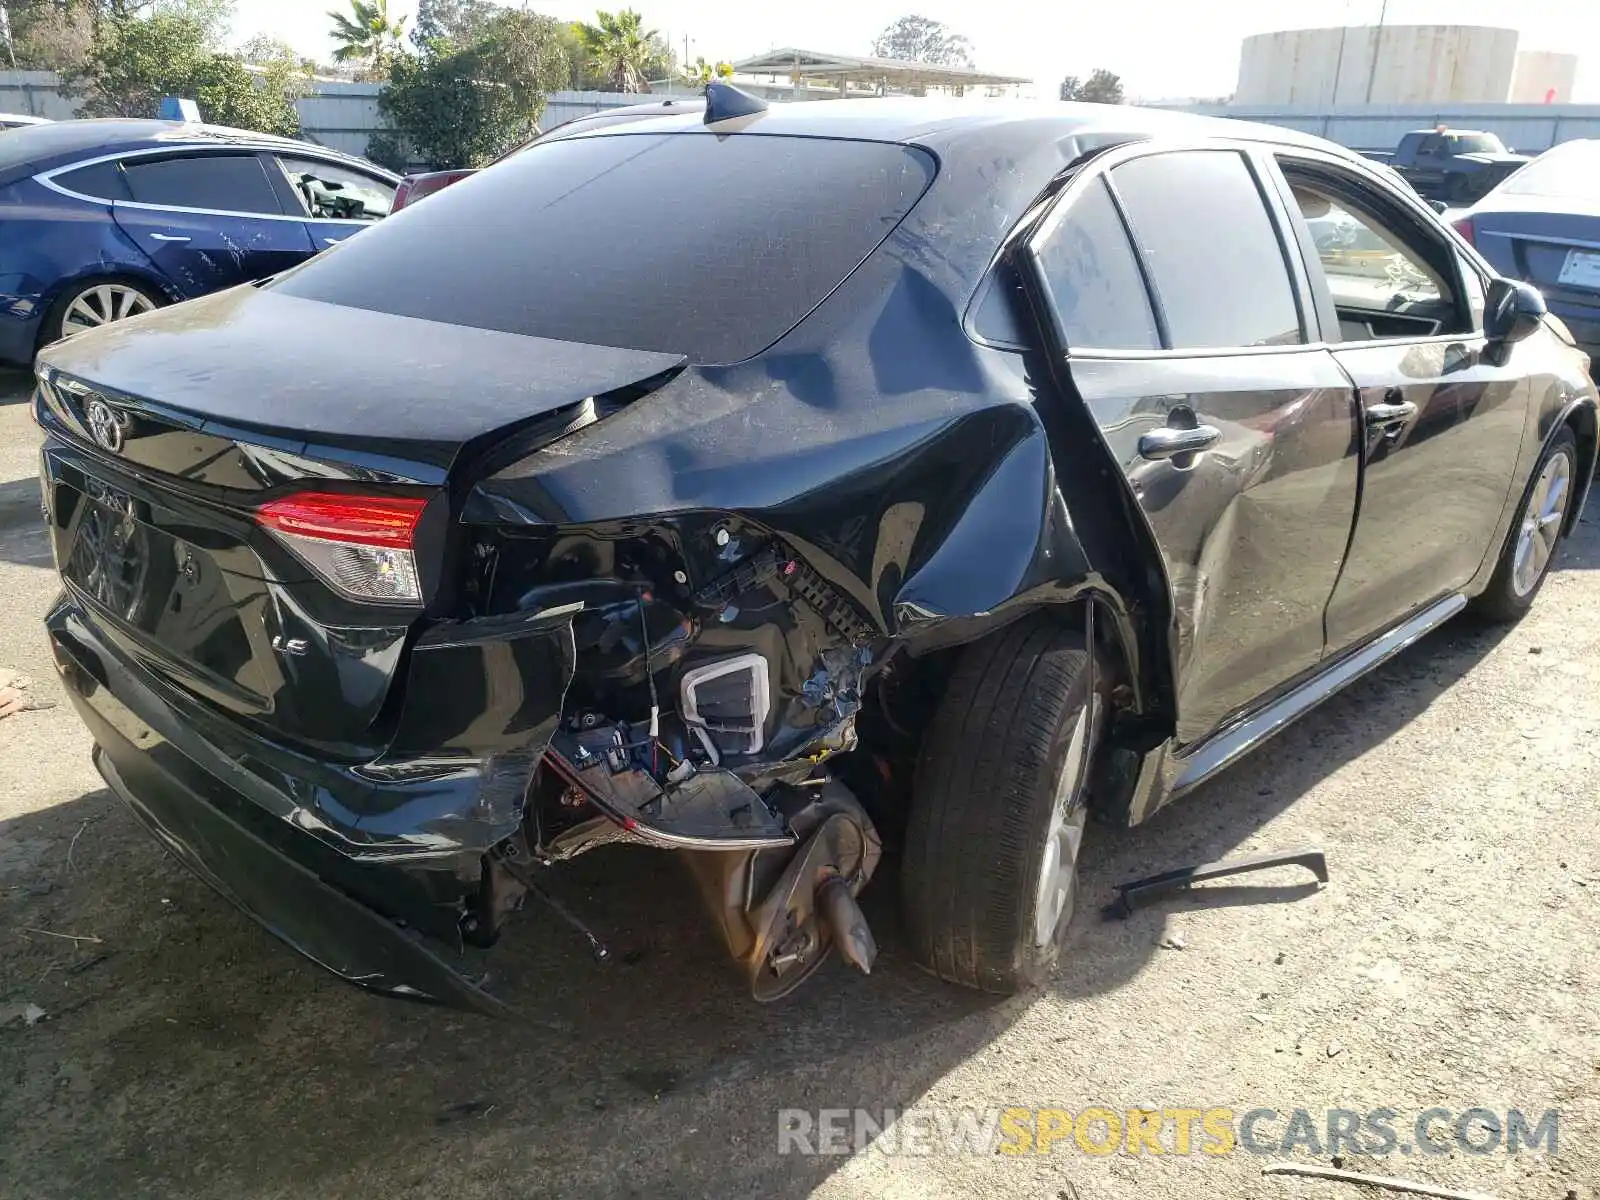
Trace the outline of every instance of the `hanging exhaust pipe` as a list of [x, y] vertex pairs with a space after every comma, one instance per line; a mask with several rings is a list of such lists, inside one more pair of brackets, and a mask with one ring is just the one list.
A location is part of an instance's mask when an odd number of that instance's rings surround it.
[[732, 957], [747, 977], [754, 999], [765, 1003], [789, 994], [824, 963], [836, 943], [846, 961], [869, 973], [877, 952], [875, 940], [855, 899], [871, 877], [881, 856], [881, 841], [869, 817], [849, 789], [832, 778], [820, 787], [782, 788], [774, 799], [798, 839], [794, 847], [739, 852], [686, 851], [679, 854], [696, 878], [712, 918]]

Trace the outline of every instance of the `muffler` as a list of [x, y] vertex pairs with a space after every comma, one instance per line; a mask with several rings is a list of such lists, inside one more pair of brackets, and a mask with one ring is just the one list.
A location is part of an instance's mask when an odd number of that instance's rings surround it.
[[782, 812], [797, 841], [796, 846], [748, 851], [686, 851], [679, 853], [697, 880], [711, 915], [732, 957], [746, 975], [756, 1001], [769, 1002], [789, 994], [820, 967], [836, 944], [847, 961], [869, 973], [877, 954], [876, 942], [855, 899], [873, 875], [881, 855], [881, 842], [871, 820], [848, 787], [831, 778], [819, 786], [813, 781], [802, 787], [781, 787], [769, 801]]

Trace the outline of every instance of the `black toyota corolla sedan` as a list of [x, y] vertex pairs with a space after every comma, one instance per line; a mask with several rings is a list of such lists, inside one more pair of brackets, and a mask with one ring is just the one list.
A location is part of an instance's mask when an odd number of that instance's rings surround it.
[[482, 987], [480, 959], [518, 910], [579, 926], [600, 954], [610, 935], [561, 892], [563, 860], [626, 842], [672, 850], [701, 883], [714, 926], [758, 1000], [784, 995], [831, 954], [870, 969], [876, 944], [856, 900], [886, 850], [897, 854], [910, 949], [939, 977], [1001, 993], [1037, 984], [1055, 967], [1073, 914], [1086, 818], [1134, 824], [1217, 773], [1335, 691], [1466, 609], [1505, 622], [1526, 612], [1584, 501], [1596, 456], [1596, 399], [1584, 360], [1529, 286], [1504, 279], [1409, 190], [1350, 152], [1287, 130], [1118, 107], [855, 101], [773, 107], [717, 84], [703, 113], [622, 124], [531, 148], [283, 275], [84, 334], [43, 354], [36, 397], [48, 515], [64, 592], [46, 621], [55, 656], [110, 786], [178, 857], [293, 947], [350, 981], [385, 993], [495, 1011], [537, 1003]]

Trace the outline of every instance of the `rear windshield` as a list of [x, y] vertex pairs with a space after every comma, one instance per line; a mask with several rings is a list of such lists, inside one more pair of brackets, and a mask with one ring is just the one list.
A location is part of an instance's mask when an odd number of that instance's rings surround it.
[[1511, 176], [1502, 187], [1502, 192], [1514, 194], [1582, 197], [1592, 199], [1600, 195], [1600, 141], [1584, 140], [1564, 144], [1549, 151]]
[[408, 209], [282, 278], [275, 286], [288, 294], [358, 308], [546, 338], [684, 354], [696, 362], [731, 362], [752, 356], [778, 340], [874, 249], [921, 197], [936, 172], [930, 155], [896, 144], [775, 136], [660, 133], [559, 139], [533, 147]]

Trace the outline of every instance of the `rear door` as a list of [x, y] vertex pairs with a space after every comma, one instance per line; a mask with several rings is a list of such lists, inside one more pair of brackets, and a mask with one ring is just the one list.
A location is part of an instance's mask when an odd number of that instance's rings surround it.
[[285, 209], [303, 217], [307, 233], [317, 251], [336, 244], [390, 214], [398, 182], [374, 172], [361, 171], [349, 165], [307, 156], [272, 155], [276, 170], [274, 182], [281, 194]]
[[1178, 741], [1190, 744], [1319, 661], [1324, 653], [1323, 615], [1348, 539], [1356, 503], [1355, 408], [1350, 383], [1326, 350], [1311, 344], [1299, 256], [1285, 254], [1283, 218], [1273, 193], [1263, 191], [1254, 152], [1227, 146], [1165, 151], [1144, 148], [1110, 152], [1103, 168], [1073, 182], [1030, 240], [1031, 276], [1047, 311], [1072, 385], [1089, 409], [1149, 524], [1170, 584], [1177, 621]]
[[285, 214], [261, 156], [251, 151], [192, 150], [183, 153], [128, 156], [118, 166], [130, 198], [113, 203], [113, 218], [187, 298], [275, 274], [303, 260], [313, 252], [310, 237], [299, 221]]
[[1360, 510], [1340, 580], [1327, 609], [1329, 649], [1336, 651], [1363, 641], [1411, 611], [1467, 584], [1483, 562], [1510, 492], [1525, 430], [1530, 391], [1522, 352], [1513, 346], [1504, 362], [1489, 354], [1481, 330], [1485, 284], [1435, 218], [1402, 192], [1330, 158], [1296, 150], [1276, 155], [1294, 198], [1315, 292], [1326, 308], [1334, 357], [1358, 387], [1362, 409], [1362, 484]]

